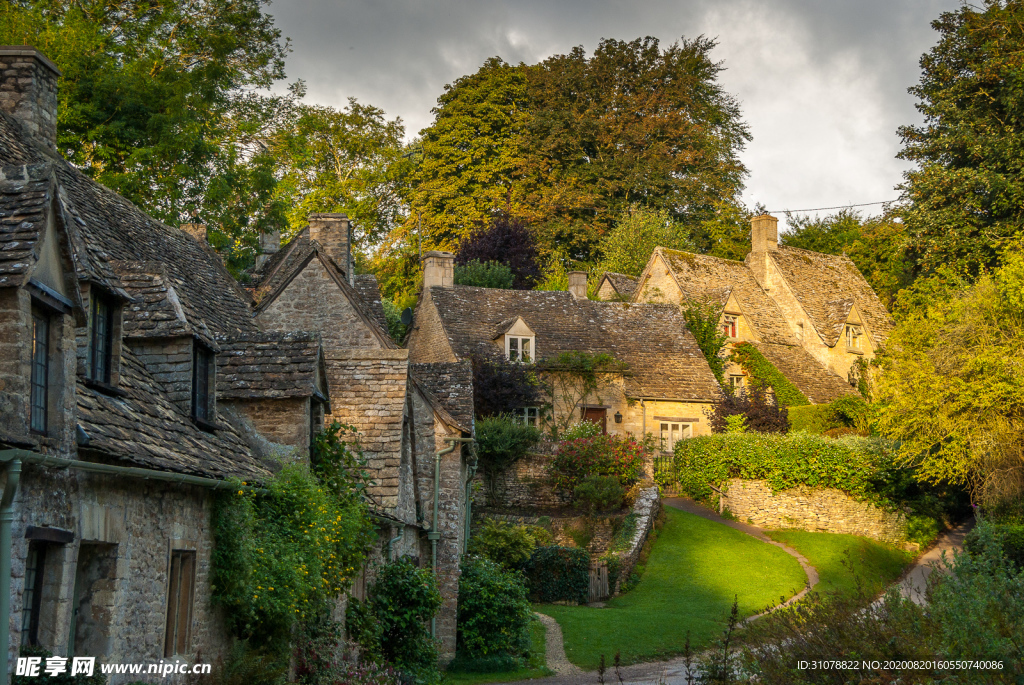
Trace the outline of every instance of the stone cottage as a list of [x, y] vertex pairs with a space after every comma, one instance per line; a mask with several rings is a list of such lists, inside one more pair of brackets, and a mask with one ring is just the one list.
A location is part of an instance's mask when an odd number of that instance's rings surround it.
[[[281, 282], [266, 280], [271, 293], [257, 304], [232, 278], [198, 226], [168, 227], [78, 171], [56, 153], [57, 68], [36, 49], [0, 46], [0, 319], [0, 466], [5, 474], [0, 516], [0, 642], [6, 642], [8, 668], [22, 645], [37, 645], [63, 656], [94, 656], [100, 663], [215, 660], [226, 648], [227, 636], [210, 602], [211, 512], [214, 491], [236, 478], [255, 483], [270, 476], [282, 459], [308, 459], [310, 438], [328, 416], [359, 426], [377, 483], [373, 515], [379, 527], [378, 560], [392, 548], [387, 541], [398, 536], [399, 549], [429, 566], [434, 546], [446, 603], [436, 630], [447, 652], [453, 651], [458, 565], [471, 454], [435, 458], [448, 439], [472, 433], [471, 402], [464, 391], [468, 371], [453, 365], [410, 372], [407, 355], [382, 336], [375, 283], [353, 277], [313, 241], [303, 268], [285, 266]], [[325, 322], [328, 309], [290, 319], [283, 305], [316, 275], [330, 280], [349, 301], [352, 311]], [[339, 304], [325, 293], [308, 307]], [[434, 487], [434, 464], [439, 464], [440, 489]]]
[[[860, 361], [870, 361], [893, 326], [886, 310], [852, 262], [845, 256], [826, 255], [777, 245], [777, 219], [766, 215], [752, 219], [752, 249], [744, 262], [656, 247], [630, 298], [634, 302], [663, 302], [677, 304], [692, 300], [709, 301], [722, 308], [720, 324], [731, 346], [743, 341], [752, 344], [813, 403], [823, 403], [856, 391]], [[748, 383], [743, 368], [730, 363], [726, 379], [735, 388]]]
[[[453, 254], [445, 252], [427, 252], [424, 257], [424, 280], [408, 344], [410, 358], [415, 364], [467, 363], [474, 355], [530, 363], [573, 351], [609, 354], [629, 365], [627, 372], [613, 376], [606, 387], [574, 404], [555, 398], [554, 418], [588, 419], [601, 424], [608, 433], [642, 435], [650, 432], [660, 439], [664, 450], [671, 451], [675, 441], [686, 437], [711, 433], [705, 411], [721, 397], [721, 391], [677, 306], [673, 305], [591, 301], [586, 296], [586, 273], [572, 272], [568, 292], [491, 289], [453, 285]], [[536, 426], [543, 421], [542, 407], [522, 407], [519, 414], [522, 421]]]

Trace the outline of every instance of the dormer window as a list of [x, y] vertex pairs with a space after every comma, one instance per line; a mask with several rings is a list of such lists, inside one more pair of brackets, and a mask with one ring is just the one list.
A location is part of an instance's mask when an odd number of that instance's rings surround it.
[[114, 320], [115, 306], [111, 300], [95, 292], [92, 298], [92, 328], [90, 358], [90, 376], [91, 380], [107, 384], [111, 383]]
[[534, 358], [534, 338], [531, 336], [505, 336], [505, 350], [506, 358], [510, 361], [528, 363], [532, 362]]
[[196, 340], [193, 347], [192, 412], [192, 418], [203, 428], [212, 428], [212, 422], [214, 411], [215, 358], [212, 350], [200, 341]]
[[862, 330], [860, 326], [850, 324], [846, 324], [845, 331], [847, 347], [848, 351], [861, 352], [861, 344]]
[[724, 314], [723, 316], [722, 329], [723, 335], [730, 339], [734, 339], [738, 337], [738, 316], [733, 314]]

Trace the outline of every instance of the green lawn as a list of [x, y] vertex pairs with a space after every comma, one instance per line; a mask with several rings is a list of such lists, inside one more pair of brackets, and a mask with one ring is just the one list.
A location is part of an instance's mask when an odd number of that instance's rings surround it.
[[866, 593], [874, 594], [898, 578], [913, 558], [912, 553], [869, 539], [851, 535], [793, 530], [767, 531], [768, 536], [800, 552], [818, 572], [820, 581], [815, 591], [836, 591], [846, 594], [853, 594], [856, 590], [856, 579], [859, 575]]
[[734, 599], [738, 594], [739, 610], [743, 617], [759, 612], [782, 596], [790, 597], [806, 585], [806, 577], [796, 560], [781, 550], [740, 532], [685, 512], [666, 507], [667, 521], [655, 543], [640, 585], [627, 594], [608, 601], [606, 609], [581, 606], [537, 605], [537, 610], [555, 618], [562, 627], [567, 657], [575, 664], [589, 670], [597, 668], [602, 653], [609, 664], [617, 650], [626, 664], [670, 656], [682, 652], [688, 630], [693, 644], [698, 649], [720, 634]]
[[445, 673], [445, 683], [452, 685], [474, 685], [486, 683], [503, 682], [540, 678], [552, 675], [552, 672], [545, 667], [546, 637], [546, 631], [542, 623], [538, 620], [533, 620], [530, 625], [531, 645], [530, 658], [526, 668], [498, 673]]

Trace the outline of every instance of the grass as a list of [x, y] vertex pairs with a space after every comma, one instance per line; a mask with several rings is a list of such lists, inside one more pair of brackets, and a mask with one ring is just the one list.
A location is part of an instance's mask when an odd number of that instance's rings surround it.
[[448, 685], [474, 685], [486, 683], [503, 682], [541, 678], [552, 675], [552, 671], [546, 668], [546, 632], [543, 624], [538, 620], [533, 620], [530, 625], [531, 646], [529, 659], [526, 667], [518, 670], [493, 673], [446, 673], [444, 682]]
[[874, 594], [899, 578], [903, 571], [913, 558], [911, 553], [873, 540], [851, 535], [795, 530], [779, 530], [766, 532], [769, 537], [790, 547], [802, 554], [819, 573], [819, 584], [814, 589], [821, 592], [832, 591], [851, 596], [856, 592], [858, 576], [866, 593]]
[[738, 599], [741, 617], [757, 613], [783, 596], [790, 597], [806, 585], [806, 577], [796, 560], [781, 550], [738, 531], [685, 512], [666, 508], [667, 520], [654, 545], [640, 584], [631, 592], [608, 601], [605, 609], [582, 606], [539, 605], [535, 609], [556, 619], [562, 628], [566, 653], [570, 661], [588, 671], [597, 668], [602, 653], [610, 663], [616, 652], [620, 652], [623, 665], [681, 654], [688, 631], [693, 646], [699, 649], [721, 633], [735, 595]]

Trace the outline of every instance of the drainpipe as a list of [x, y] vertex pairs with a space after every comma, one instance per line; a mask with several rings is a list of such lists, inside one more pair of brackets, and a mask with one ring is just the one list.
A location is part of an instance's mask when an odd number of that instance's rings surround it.
[[13, 502], [20, 480], [21, 464], [20, 459], [14, 458], [8, 464], [6, 470], [7, 477], [0, 503], [0, 643], [3, 649], [2, 667], [0, 667], [0, 684], [5, 685], [9, 682], [10, 612], [12, 536], [11, 528], [14, 515]]
[[[435, 453], [434, 485], [433, 502], [433, 515], [430, 530], [426, 536], [431, 543], [431, 561], [435, 579], [437, 578], [437, 543], [441, 536], [438, 526], [439, 490], [441, 456], [454, 452], [458, 443], [473, 442], [473, 438], [445, 438], [444, 442], [450, 442], [449, 446]], [[431, 619], [431, 637], [434, 638], [436, 634], [436, 616]]]
[[464, 553], [468, 548], [471, 530], [472, 483], [477, 469], [477, 465], [468, 466], [468, 475], [466, 485], [466, 492], [465, 497], [466, 507], [465, 522], [464, 545], [463, 549]]
[[405, 524], [401, 522], [398, 526], [398, 535], [388, 541], [387, 552], [387, 561], [391, 561], [393, 545], [403, 537], [404, 533]]

